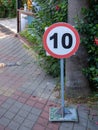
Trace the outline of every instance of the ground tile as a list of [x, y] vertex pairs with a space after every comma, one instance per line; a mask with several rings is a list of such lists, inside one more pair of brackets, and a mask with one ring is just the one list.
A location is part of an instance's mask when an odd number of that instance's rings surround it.
[[6, 126], [9, 124], [10, 120], [4, 117], [3, 116], [0, 120], [0, 124]]
[[0, 117], [4, 115], [6, 112], [8, 110], [2, 107], [0, 107]]
[[37, 101], [40, 99], [35, 96], [31, 96], [30, 95], [29, 100], [32, 100], [37, 102]]
[[42, 118], [49, 119], [49, 113], [48, 112], [44, 112], [44, 110], [41, 114], [41, 116]]
[[28, 112], [24, 110], [20, 110], [17, 114], [19, 116], [23, 117], [27, 117], [29, 112]]
[[6, 100], [6, 104], [7, 103], [11, 105], [15, 103], [17, 101], [11, 98], [9, 98]]
[[42, 98], [41, 97], [38, 101], [39, 103], [46, 104], [48, 100], [46, 100]]
[[47, 126], [49, 121], [50, 120], [48, 120], [44, 118], [39, 117], [37, 123], [38, 123], [43, 126]]
[[3, 130], [11, 130], [11, 129], [7, 127]]
[[14, 119], [12, 118], [16, 115], [15, 114], [9, 111], [7, 111], [4, 115], [5, 117], [11, 120], [12, 119]]
[[35, 114], [36, 115], [40, 115], [42, 111], [42, 109], [37, 108], [33, 107], [31, 111], [31, 113]]
[[1, 106], [6, 109], [9, 109], [12, 105], [8, 103], [4, 102]]
[[22, 97], [19, 97], [18, 100], [19, 102], [24, 103], [25, 103], [27, 99]]
[[32, 119], [32, 121], [28, 119], [24, 119], [26, 120], [22, 123], [22, 126], [24, 126], [31, 129], [34, 125], [35, 121], [34, 123]]
[[39, 124], [35, 124], [35, 125], [32, 130], [45, 130], [45, 127]]
[[24, 110], [30, 112], [32, 109], [32, 107], [26, 104], [24, 104], [21, 109], [22, 110]]
[[27, 118], [28, 119], [34, 122], [36, 122], [38, 118], [38, 116], [31, 113], [30, 112]]
[[18, 115], [16, 115], [13, 120], [17, 121], [16, 122], [21, 124], [24, 120], [25, 118]]
[[27, 100], [26, 104], [32, 106], [34, 106], [36, 102], [31, 100]]
[[10, 121], [12, 122], [8, 125], [8, 129], [9, 128], [12, 130], [18, 130], [18, 129], [20, 125], [20, 124], [14, 121]]
[[21, 108], [23, 105], [23, 103], [21, 103], [18, 101], [16, 101], [14, 105], [16, 107]]
[[34, 107], [41, 109], [45, 108], [44, 107], [44, 104], [43, 103], [39, 103], [39, 102], [35, 104]]
[[14, 95], [14, 93], [11, 97], [15, 100], [16, 100], [20, 97], [18, 95]]
[[28, 128], [24, 126], [22, 126], [18, 129], [21, 130], [31, 130], [31, 128]]
[[47, 127], [51, 129], [55, 128], [53, 129], [58, 130], [60, 125], [58, 124], [60, 123], [55, 123], [49, 122], [48, 126]]
[[15, 114], [19, 111], [20, 108], [13, 106], [8, 110], [11, 112]]
[[1, 125], [0, 126], [0, 130], [4, 130], [5, 127]]
[[0, 100], [2, 101], [4, 101], [8, 98], [6, 96], [2, 95], [0, 95]]

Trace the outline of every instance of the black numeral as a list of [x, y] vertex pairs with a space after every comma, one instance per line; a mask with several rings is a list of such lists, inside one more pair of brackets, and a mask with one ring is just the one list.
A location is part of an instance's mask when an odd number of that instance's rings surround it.
[[[62, 38], [62, 46], [67, 49], [69, 49], [72, 45], [72, 35], [68, 33], [67, 33], [63, 35]], [[70, 38], [69, 39], [69, 43], [70, 44], [66, 45], [66, 37]]]
[[[61, 41], [63, 48], [68, 49], [72, 46], [72, 42], [73, 38], [72, 40], [72, 35], [68, 33], [66, 33], [62, 35]], [[53, 38], [54, 41], [54, 45], [53, 43], [54, 47], [54, 48], [58, 48], [58, 34], [56, 33], [54, 33], [50, 38], [51, 41]], [[66, 38], [68, 38], [68, 42], [70, 42], [66, 44]]]
[[57, 40], [58, 36], [57, 38], [57, 33], [53, 33], [55, 34], [51, 36], [50, 39], [50, 40], [54, 39], [54, 48], [58, 48], [58, 47], [57, 44], [58, 46], [57, 42], [58, 38]]

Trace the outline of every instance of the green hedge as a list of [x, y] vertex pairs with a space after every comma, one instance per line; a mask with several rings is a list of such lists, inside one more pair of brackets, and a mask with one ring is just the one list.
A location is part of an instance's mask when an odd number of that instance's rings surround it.
[[9, 17], [15, 17], [16, 15], [16, 0], [0, 0], [0, 18]]
[[52, 56], [46, 56], [46, 53], [43, 47], [42, 39], [44, 31], [45, 31], [45, 27], [47, 27], [54, 23], [59, 22], [66, 22], [67, 20], [67, 4], [68, 6], [67, 0], [57, 0], [59, 1], [52, 0], [50, 3], [50, 0], [42, 0], [44, 1], [40, 0], [36, 0], [36, 2], [38, 2], [39, 7], [40, 5], [41, 10], [37, 12], [33, 9], [34, 12], [36, 12], [36, 18], [33, 20], [32, 24], [28, 27], [27, 31], [22, 32], [22, 35], [26, 37], [32, 44], [33, 45], [33, 49], [35, 50], [39, 57], [39, 62], [41, 66], [43, 66], [47, 73], [53, 75], [54, 77], [59, 76], [60, 72], [60, 67], [59, 67], [60, 65], [59, 60], [51, 57]]
[[89, 56], [88, 61], [89, 64], [87, 69], [84, 69], [84, 72], [88, 79], [90, 83], [91, 88], [92, 90], [96, 90], [97, 89], [98, 91], [98, 46], [95, 44], [94, 39], [98, 34], [98, 2], [97, 0], [93, 1], [95, 0], [89, 0], [89, 9], [87, 9], [83, 8], [82, 11], [84, 17], [82, 18], [84, 19], [80, 19], [76, 20], [77, 28], [82, 35], [83, 37], [81, 41], [81, 44], [84, 44]]

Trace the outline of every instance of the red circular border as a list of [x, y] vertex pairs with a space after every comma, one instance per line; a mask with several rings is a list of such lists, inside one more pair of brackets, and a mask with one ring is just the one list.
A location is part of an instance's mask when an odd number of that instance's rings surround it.
[[[45, 50], [52, 56], [55, 58], [68, 58], [74, 54], [78, 49], [80, 43], [80, 39], [79, 35], [77, 31], [74, 27], [67, 23], [60, 22], [58, 23], [53, 24], [49, 27], [48, 27], [43, 36], [43, 42]], [[47, 44], [46, 40], [47, 42], [47, 37], [50, 31], [55, 28], [60, 26], [67, 27], [73, 31], [76, 37], [76, 44], [72, 51], [70, 53], [62, 55], [59, 55], [54, 53], [48, 48]]]

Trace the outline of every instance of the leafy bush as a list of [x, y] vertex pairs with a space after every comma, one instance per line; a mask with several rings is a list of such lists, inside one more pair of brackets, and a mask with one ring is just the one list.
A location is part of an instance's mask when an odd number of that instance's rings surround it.
[[90, 82], [91, 87], [93, 90], [98, 89], [98, 47], [94, 42], [94, 38], [98, 33], [98, 27], [96, 26], [98, 23], [98, 1], [94, 0], [96, 1], [92, 0], [89, 0], [89, 9], [87, 9], [83, 8], [82, 10], [83, 16], [84, 16], [82, 20], [78, 19], [76, 23], [78, 25], [76, 26], [79, 31], [82, 35], [83, 37], [81, 41], [81, 43], [85, 45], [86, 48], [89, 55], [88, 61], [89, 65], [87, 69], [84, 69], [84, 71], [86, 75]]
[[31, 25], [29, 25], [28, 30], [29, 31], [22, 32], [22, 35], [26, 37], [31, 43], [32, 41], [33, 47], [33, 48], [39, 56], [40, 65], [43, 66], [47, 73], [48, 73], [54, 76], [58, 76], [60, 72], [59, 65], [60, 67], [59, 62], [59, 60], [51, 57], [52, 56], [46, 56], [46, 53], [43, 47], [42, 38], [43, 34], [45, 30], [45, 27], [47, 27], [54, 23], [59, 22], [66, 22], [67, 20], [67, 0], [57, 0], [59, 1], [51, 0], [52, 1], [48, 0], [47, 1], [45, 0], [35, 0], [38, 4], [40, 7], [40, 9], [37, 13], [36, 10], [33, 12], [36, 12], [36, 17], [33, 21]]
[[1, 2], [0, 6], [1, 4], [4, 10], [2, 10], [2, 12], [0, 12], [1, 13], [4, 12], [5, 10], [5, 12], [4, 16], [1, 17], [15, 17], [16, 15], [16, 0], [0, 0], [0, 4]]
[[1, 5], [3, 4], [0, 4], [0, 5], [0, 18], [6, 17], [5, 16], [5, 7]]

